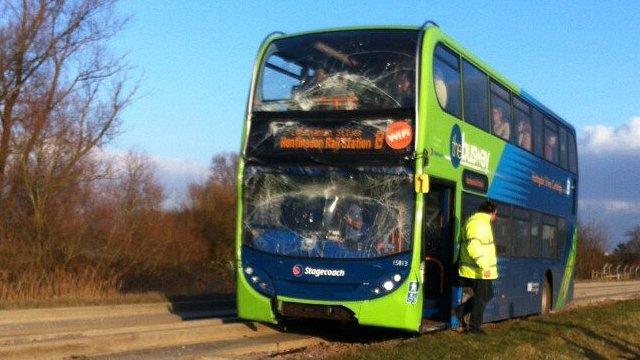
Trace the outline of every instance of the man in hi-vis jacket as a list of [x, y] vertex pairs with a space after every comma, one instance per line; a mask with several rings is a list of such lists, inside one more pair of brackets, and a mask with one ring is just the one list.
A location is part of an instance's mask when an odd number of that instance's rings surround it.
[[463, 228], [459, 262], [459, 274], [465, 287], [473, 289], [473, 297], [462, 306], [461, 321], [464, 329], [465, 325], [464, 319], [466, 314], [472, 314], [468, 326], [471, 333], [485, 333], [481, 328], [483, 321], [483, 315], [486, 305], [493, 296], [493, 280], [498, 278], [496, 249], [491, 224], [495, 219], [497, 214], [497, 208], [495, 204], [489, 201], [485, 201], [478, 207], [478, 211], [469, 218]]

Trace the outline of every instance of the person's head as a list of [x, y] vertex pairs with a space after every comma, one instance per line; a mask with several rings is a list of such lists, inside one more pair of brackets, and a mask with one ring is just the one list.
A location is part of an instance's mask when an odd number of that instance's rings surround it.
[[353, 204], [349, 206], [349, 207], [346, 214], [347, 222], [348, 225], [359, 230], [362, 226], [363, 217], [362, 214], [362, 210], [360, 206]]
[[501, 108], [499, 107], [493, 107], [492, 113], [493, 115], [493, 119], [496, 124], [501, 124], [503, 121], [503, 113]]
[[479, 205], [478, 210], [480, 212], [485, 213], [491, 215], [491, 220], [494, 221], [497, 214], [497, 207], [494, 202], [489, 201], [485, 201]]
[[318, 68], [315, 72], [314, 76], [317, 83], [324, 81], [327, 77], [327, 71], [323, 68]]
[[405, 93], [409, 91], [411, 87], [411, 81], [407, 72], [405, 71], [398, 71], [394, 76], [394, 81], [396, 86], [401, 92]]
[[528, 121], [520, 121], [518, 124], [518, 131], [521, 133], [527, 133], [527, 134], [531, 132], [531, 127]]

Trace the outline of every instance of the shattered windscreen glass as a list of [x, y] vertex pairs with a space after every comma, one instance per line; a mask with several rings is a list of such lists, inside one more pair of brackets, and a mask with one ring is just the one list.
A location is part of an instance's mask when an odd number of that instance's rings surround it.
[[411, 247], [412, 219], [414, 210], [412, 176], [409, 169], [402, 167], [343, 169], [316, 167], [269, 168], [259, 166], [250, 166], [245, 171], [244, 244], [271, 254], [321, 258], [372, 258], [409, 251]]
[[253, 111], [272, 112], [299, 111], [372, 110], [414, 107], [415, 97], [415, 61], [418, 32], [409, 30], [359, 30], [303, 35], [274, 41], [267, 50], [254, 100]]

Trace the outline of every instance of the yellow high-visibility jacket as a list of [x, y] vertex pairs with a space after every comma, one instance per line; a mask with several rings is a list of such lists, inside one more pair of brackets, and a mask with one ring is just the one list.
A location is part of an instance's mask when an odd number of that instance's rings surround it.
[[[496, 250], [491, 225], [491, 215], [486, 213], [478, 212], [473, 215], [469, 218], [464, 226], [463, 230], [459, 261], [459, 275], [464, 278], [493, 280], [498, 278]], [[490, 273], [488, 277], [483, 276], [485, 271], [489, 269]]]

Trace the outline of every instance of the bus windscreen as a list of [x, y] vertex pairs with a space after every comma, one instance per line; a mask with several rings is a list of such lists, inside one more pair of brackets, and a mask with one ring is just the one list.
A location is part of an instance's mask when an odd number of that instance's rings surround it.
[[415, 100], [415, 62], [418, 31], [402, 30], [360, 30], [358, 31], [330, 32], [304, 35], [276, 40], [269, 47], [264, 58], [253, 104], [253, 112], [317, 111], [348, 110], [375, 110], [413, 107]]
[[244, 217], [245, 245], [272, 254], [319, 258], [371, 258], [400, 253], [411, 249], [412, 217], [414, 206], [410, 172], [404, 168], [336, 169], [322, 167], [270, 168], [251, 166], [245, 171], [245, 212]]

